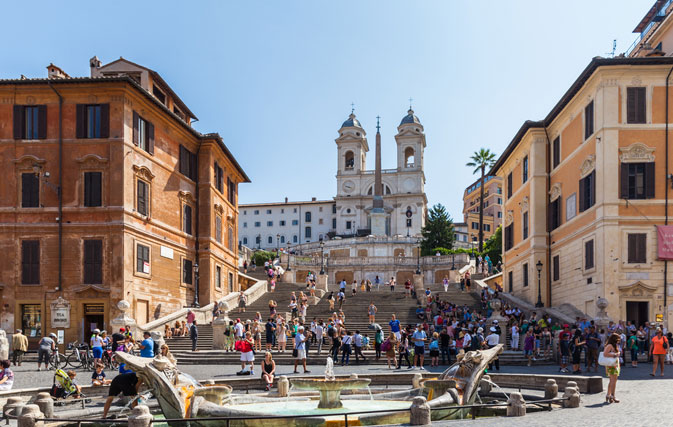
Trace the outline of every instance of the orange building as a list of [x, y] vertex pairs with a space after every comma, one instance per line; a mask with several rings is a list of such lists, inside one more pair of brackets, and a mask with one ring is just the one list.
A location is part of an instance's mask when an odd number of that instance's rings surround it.
[[597, 315], [596, 300], [603, 297], [608, 301], [607, 314], [614, 320], [628, 320], [637, 323], [668, 320], [672, 314], [669, 298], [672, 290], [666, 278], [667, 262], [657, 259], [657, 234], [655, 226], [668, 222], [668, 202], [670, 190], [667, 128], [672, 117], [667, 117], [665, 101], [673, 102], [666, 76], [673, 67], [672, 57], [630, 58], [619, 57], [612, 59], [594, 58], [543, 121], [526, 121], [490, 172], [504, 179], [505, 184], [503, 254], [505, 290], [534, 303], [540, 299], [544, 306], [570, 304], [591, 316]]
[[[485, 242], [489, 237], [491, 237], [502, 221], [502, 178], [495, 176], [486, 176], [484, 186], [483, 238]], [[468, 234], [468, 243], [474, 241], [478, 242], [479, 234], [479, 210], [481, 193], [480, 189], [481, 183], [479, 179], [465, 189], [463, 199], [464, 204], [463, 209], [464, 222], [467, 226]], [[478, 243], [474, 245], [477, 247]]]
[[0, 185], [0, 250], [5, 256], [0, 259], [0, 298], [3, 303], [0, 318], [4, 329], [22, 328], [34, 343], [41, 335], [62, 329], [66, 342], [85, 338], [92, 328], [109, 329], [109, 321], [118, 314], [115, 304], [122, 299], [131, 303], [131, 314], [140, 324], [197, 302], [204, 305], [237, 290], [237, 184], [250, 181], [218, 134], [201, 134], [190, 126], [195, 116], [155, 71], [122, 59], [103, 66], [95, 56], [91, 61], [91, 77], [72, 78], [54, 64], [48, 65], [48, 79], [0, 80], [0, 160], [5, 173]]

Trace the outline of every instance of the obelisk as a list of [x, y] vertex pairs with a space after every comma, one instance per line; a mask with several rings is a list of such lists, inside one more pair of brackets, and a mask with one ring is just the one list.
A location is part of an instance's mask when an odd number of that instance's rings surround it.
[[377, 236], [386, 236], [386, 214], [384, 208], [383, 209], [381, 166], [381, 141], [379, 117], [377, 115], [376, 151], [375, 160], [375, 180], [373, 196], [373, 207], [370, 214], [371, 222], [371, 234]]

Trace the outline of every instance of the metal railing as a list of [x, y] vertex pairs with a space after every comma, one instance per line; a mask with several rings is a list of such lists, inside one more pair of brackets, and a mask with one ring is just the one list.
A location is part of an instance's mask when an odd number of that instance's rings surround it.
[[[281, 415], [266, 415], [235, 416], [204, 418], [188, 418], [154, 419], [150, 420], [150, 424], [159, 423], [186, 423], [193, 422], [197, 420], [218, 421], [222, 421], [225, 426], [230, 427], [230, 421], [259, 420], [314, 418], [327, 416], [334, 417], [343, 417], [345, 426], [348, 427], [349, 423], [349, 417], [371, 414], [379, 414], [405, 412], [410, 411], [411, 407], [402, 409], [393, 409], [345, 412], [325, 414]], [[509, 406], [508, 402], [501, 403], [477, 404], [448, 406], [450, 407], [430, 408], [431, 411], [453, 411], [470, 410], [470, 416], [473, 420], [478, 417], [480, 409], [487, 408]], [[91, 419], [85, 420], [74, 418], [40, 418], [41, 421], [47, 422], [76, 423], [78, 427], [87, 424], [128, 424], [128, 419]], [[525, 401], [526, 405], [534, 405], [548, 411], [552, 411], [552, 404], [557, 403], [561, 403], [569, 398], [554, 398], [552, 399], [546, 399]], [[19, 417], [12, 415], [4, 414], [6, 424], [9, 425], [10, 420], [17, 420]]]

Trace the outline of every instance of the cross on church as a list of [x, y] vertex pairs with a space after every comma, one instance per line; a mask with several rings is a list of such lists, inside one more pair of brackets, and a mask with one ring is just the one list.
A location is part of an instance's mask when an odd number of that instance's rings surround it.
[[410, 109], [412, 109], [412, 104], [413, 98], [410, 97], [409, 99], [410, 105]]
[[377, 131], [380, 130], [380, 126], [379, 122], [380, 120], [380, 116], [377, 115]]
[[351, 103], [352, 108], [352, 112], [351, 112], [353, 115], [354, 111], [354, 103]]

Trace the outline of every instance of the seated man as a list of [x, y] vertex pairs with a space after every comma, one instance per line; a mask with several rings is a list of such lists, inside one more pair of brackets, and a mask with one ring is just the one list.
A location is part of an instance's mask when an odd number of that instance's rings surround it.
[[[108, 396], [104, 406], [103, 418], [106, 418], [112, 401], [121, 393], [124, 396], [136, 396], [141, 385], [142, 385], [143, 381], [137, 377], [136, 373], [132, 372], [130, 373], [120, 374], [113, 379], [110, 385]], [[137, 401], [133, 401], [132, 407], [137, 406]]]
[[421, 307], [418, 307], [416, 310], [416, 314], [417, 318], [421, 319], [421, 320], [425, 318], [425, 309]]

